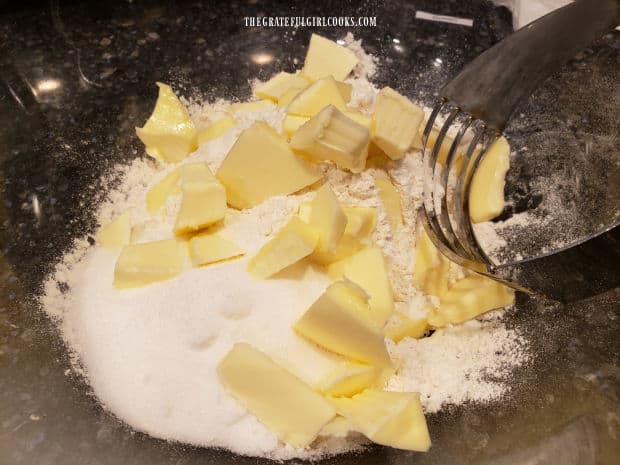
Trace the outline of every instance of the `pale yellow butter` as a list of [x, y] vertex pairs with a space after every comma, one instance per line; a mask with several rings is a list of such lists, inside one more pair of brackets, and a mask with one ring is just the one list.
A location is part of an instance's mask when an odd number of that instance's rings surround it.
[[286, 110], [286, 113], [299, 116], [312, 117], [329, 105], [333, 105], [341, 111], [346, 111], [346, 104], [333, 77], [329, 76], [315, 82], [310, 86], [298, 94], [289, 104]]
[[370, 130], [372, 126], [372, 116], [362, 113], [358, 111], [351, 110], [343, 111], [343, 114], [357, 123], [369, 129]]
[[193, 186], [198, 186], [210, 184], [219, 184], [219, 183], [211, 171], [206, 163], [198, 162], [200, 163], [189, 163], [182, 166], [180, 176], [180, 184], [182, 189]]
[[366, 246], [365, 243], [351, 236], [343, 235], [336, 248], [333, 252], [315, 250], [310, 258], [316, 263], [326, 266], [334, 263], [349, 257]]
[[309, 224], [314, 228], [318, 235], [319, 239], [316, 250], [319, 252], [327, 252], [332, 253], [336, 251], [338, 244], [344, 233], [347, 222], [347, 218], [336, 196], [328, 184], [324, 184], [317, 192], [310, 204]]
[[447, 293], [450, 274], [451, 262], [446, 258], [442, 256], [439, 266], [428, 270], [425, 283], [423, 290], [426, 294], [442, 298]]
[[331, 160], [339, 166], [356, 173], [363, 171], [368, 153], [368, 145], [370, 134], [368, 129], [347, 117], [334, 106], [329, 105], [303, 125], [293, 134], [290, 145], [295, 150], [314, 160], [320, 161], [325, 160]]
[[372, 123], [372, 132], [373, 142], [389, 157], [395, 160], [403, 157], [405, 153], [411, 146], [418, 133], [418, 129], [424, 118], [424, 113], [422, 109], [415, 105], [408, 99], [389, 87], [385, 87], [378, 93]]
[[237, 343], [220, 362], [217, 369], [220, 380], [233, 397], [237, 399], [268, 428], [277, 434], [284, 443], [296, 448], [303, 448], [310, 445], [324, 426], [335, 417], [335, 410], [324, 398], [292, 374], [277, 364], [265, 354], [245, 343]]
[[428, 314], [428, 323], [434, 327], [442, 327], [448, 324], [457, 324], [471, 319], [486, 312], [512, 304], [514, 300], [514, 290], [490, 278], [473, 273], [456, 282], [441, 298], [440, 306]]
[[426, 318], [411, 318], [407, 315], [401, 312], [395, 312], [388, 321], [384, 329], [385, 335], [397, 343], [406, 337], [417, 339], [421, 338], [429, 329], [429, 325]]
[[174, 239], [164, 240], [124, 246], [116, 263], [114, 274], [114, 286], [119, 289], [137, 287], [173, 278], [182, 272], [187, 254], [187, 245]]
[[304, 201], [299, 203], [297, 216], [303, 221], [307, 223], [309, 223], [310, 219], [311, 207], [311, 202], [309, 201]]
[[376, 366], [352, 362], [344, 362], [327, 374], [327, 376], [321, 381], [320, 390], [324, 395], [336, 397], [350, 397], [376, 384], [380, 378], [382, 370]]
[[324, 348], [354, 360], [383, 367], [390, 367], [392, 362], [385, 346], [383, 335], [372, 320], [365, 293], [356, 285], [350, 282], [341, 281], [332, 284], [312, 305], [295, 324], [294, 329], [302, 336]]
[[376, 224], [377, 213], [375, 207], [349, 206], [342, 207], [347, 218], [347, 224], [344, 233], [345, 236], [350, 236], [357, 239], [362, 239], [368, 237], [374, 229]]
[[336, 84], [341, 95], [346, 104], [347, 103], [351, 100], [352, 90], [352, 86], [351, 84], [340, 81], [336, 81]]
[[277, 106], [278, 109], [286, 108], [294, 98], [302, 92], [301, 90], [295, 89], [290, 89], [284, 93], [280, 98], [278, 101]]
[[369, 389], [350, 398], [334, 398], [330, 399], [338, 414], [349, 420], [351, 428], [362, 433], [372, 441], [376, 443], [400, 449], [416, 451], [427, 451], [431, 445], [430, 437], [418, 393], [390, 392]]
[[474, 223], [484, 222], [493, 219], [501, 213], [504, 207], [504, 195], [505, 177], [510, 165], [510, 148], [508, 142], [504, 137], [500, 137], [490, 146], [473, 175], [470, 192], [469, 203], [470, 217]]
[[264, 83], [258, 86], [254, 91], [255, 95], [262, 99], [268, 99], [279, 103], [279, 101], [283, 95], [291, 90], [295, 90], [298, 92], [310, 85], [310, 82], [303, 75], [284, 72], [280, 72]]
[[380, 197], [386, 211], [386, 213], [393, 231], [398, 231], [403, 225], [403, 217], [401, 199], [398, 191], [388, 177], [377, 177], [375, 180], [375, 185], [379, 191]]
[[216, 223], [224, 218], [226, 211], [226, 192], [223, 186], [216, 182], [203, 184], [193, 183], [184, 186], [181, 203], [174, 227], [175, 234], [180, 235], [194, 232], [207, 227]]
[[416, 245], [413, 276], [413, 281], [416, 286], [425, 293], [439, 297], [447, 293], [450, 268], [450, 261], [437, 249], [428, 236], [423, 230], [418, 238]]
[[283, 122], [283, 129], [289, 140], [295, 132], [304, 124], [311, 118], [300, 116], [290, 115], [286, 115]]
[[439, 266], [442, 256], [424, 230], [421, 230], [416, 243], [415, 254], [413, 277], [414, 282], [419, 288], [423, 290], [427, 272], [431, 269]]
[[335, 280], [345, 277], [357, 284], [370, 296], [369, 302], [371, 311], [371, 317], [377, 327], [382, 327], [392, 313], [394, 305], [391, 285], [389, 281], [386, 265], [381, 249], [377, 247], [370, 247], [361, 250], [351, 256], [332, 264], [328, 268], [328, 275]]
[[152, 215], [156, 214], [159, 210], [166, 202], [169, 196], [178, 191], [178, 181], [180, 177], [181, 168], [177, 168], [162, 179], [149, 190], [146, 195], [146, 201], [147, 211]]
[[245, 253], [240, 247], [216, 234], [201, 234], [191, 238], [189, 242], [190, 257], [194, 266], [200, 266], [222, 261], [241, 256]]
[[[364, 241], [370, 234], [374, 228], [376, 221], [376, 210], [372, 207], [341, 207], [347, 218], [346, 226], [342, 236], [338, 242], [334, 251], [319, 250], [315, 250], [311, 257], [314, 262], [323, 265], [328, 265], [343, 259], [352, 255], [367, 245]], [[310, 223], [310, 216], [312, 209], [311, 202], [300, 202], [297, 216], [306, 223]]]
[[129, 212], [124, 212], [109, 223], [99, 229], [96, 237], [97, 241], [102, 247], [110, 249], [118, 249], [130, 243], [131, 235], [131, 221]]
[[318, 436], [325, 436], [330, 437], [343, 438], [347, 437], [350, 432], [354, 431], [354, 427], [350, 420], [344, 417], [338, 415], [325, 425], [320, 432]]
[[264, 122], [257, 122], [241, 133], [238, 139], [227, 155], [218, 170], [216, 176], [226, 188], [228, 202], [232, 206], [240, 209], [252, 207], [275, 195], [284, 195], [293, 193], [321, 179], [321, 173], [315, 166], [295, 155], [291, 150], [285, 140]]
[[248, 264], [248, 270], [251, 274], [260, 279], [265, 279], [270, 277], [311, 254], [316, 248], [318, 241], [318, 235], [311, 226], [301, 220], [297, 217], [293, 217], [270, 241], [266, 243], [250, 261]]
[[302, 73], [313, 80], [317, 80], [326, 76], [331, 76], [340, 81], [344, 80], [359, 62], [359, 61], [353, 52], [328, 39], [316, 34], [312, 34], [306, 56]]
[[188, 112], [169, 86], [158, 82], [159, 94], [153, 113], [142, 128], [135, 128], [138, 136], [146, 146], [148, 154], [163, 161], [176, 162], [180, 161], [197, 148], [197, 132]]
[[228, 130], [236, 125], [235, 120], [229, 116], [224, 116], [216, 121], [205, 128], [199, 131], [197, 136], [198, 144], [203, 144], [218, 138], [225, 134]]

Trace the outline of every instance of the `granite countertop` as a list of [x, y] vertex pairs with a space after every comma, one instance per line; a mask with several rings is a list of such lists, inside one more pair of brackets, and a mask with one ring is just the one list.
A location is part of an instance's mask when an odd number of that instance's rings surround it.
[[[256, 464], [268, 461], [236, 457], [226, 452], [170, 444], [133, 431], [104, 410], [92, 396], [86, 383], [70, 371], [70, 360], [55, 328], [35, 303], [45, 275], [76, 238], [95, 231], [94, 206], [106, 195], [101, 176], [111, 174], [115, 165], [144, 155], [133, 128], [146, 120], [156, 97], [155, 81], [169, 82], [185, 96], [248, 98], [250, 78], [266, 78], [278, 70], [293, 70], [302, 60], [312, 28], [246, 28], [242, 18], [261, 15], [377, 16], [377, 26], [354, 29], [368, 51], [382, 58], [376, 85], [390, 85], [428, 106], [434, 103], [439, 86], [471, 59], [512, 31], [510, 11], [483, 1], [341, 2], [308, 2], [261, 1], [213, 3], [142, 0], [107, 2], [50, 1], [0, 2], [0, 362], [0, 465], [53, 464]], [[516, 306], [506, 321], [528, 337], [534, 357], [514, 373], [510, 394], [501, 402], [485, 406], [463, 405], [428, 416], [434, 446], [426, 456], [376, 446], [363, 455], [347, 455], [326, 460], [325, 464], [544, 464], [620, 464], [620, 315], [620, 290], [616, 290], [567, 307], [546, 305], [520, 295]], [[541, 145], [555, 161], [554, 150], [568, 156], [581, 139], [565, 135], [583, 133], [618, 154], [618, 80], [620, 39], [614, 32], [581, 54], [521, 108], [511, 130], [516, 140], [559, 140], [564, 146]], [[527, 209], [541, 209], [548, 194], [521, 182], [526, 163], [510, 177], [510, 214]], [[598, 197], [596, 209], [606, 211], [605, 189], [619, 184], [617, 174], [603, 164], [592, 170], [591, 185], [579, 199]], [[475, 19], [472, 28], [414, 19], [417, 9]], [[346, 27], [316, 30], [332, 39], [345, 35]], [[259, 53], [273, 56], [267, 64], [251, 58]], [[527, 152], [536, 156], [536, 145]], [[580, 228], [596, 227], [593, 221]]]

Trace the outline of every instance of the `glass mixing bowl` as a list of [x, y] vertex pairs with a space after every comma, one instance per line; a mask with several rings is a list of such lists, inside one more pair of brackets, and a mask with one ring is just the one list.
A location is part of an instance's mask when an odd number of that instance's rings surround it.
[[[352, 29], [370, 53], [380, 57], [380, 70], [375, 80], [378, 86], [389, 85], [427, 105], [433, 105], [439, 87], [473, 57], [512, 31], [510, 11], [484, 1], [340, 2], [325, 0], [316, 2], [252, 1], [221, 4], [164, 0], [109, 2], [0, 2], [0, 224], [0, 465], [54, 464], [261, 464], [269, 461], [161, 441], [133, 431], [100, 406], [84, 381], [70, 371], [70, 359], [55, 328], [35, 303], [45, 275], [76, 238], [95, 230], [94, 208], [105, 195], [101, 176], [112, 173], [115, 165], [145, 155], [133, 129], [146, 121], [156, 96], [155, 81], [169, 82], [185, 96], [249, 98], [249, 79], [265, 79], [278, 70], [292, 70], [301, 64], [312, 28], [244, 27], [244, 16], [375, 16], [378, 26]], [[620, 464], [620, 352], [619, 289], [570, 306], [548, 305], [521, 296], [505, 321], [528, 337], [533, 358], [513, 374], [510, 392], [502, 401], [487, 405], [461, 405], [427, 416], [434, 447], [426, 455], [373, 446], [361, 455], [350, 454], [324, 460], [325, 464], [560, 464]], [[571, 192], [572, 156], [578, 152], [580, 139], [588, 136], [592, 145], [607, 143], [617, 154], [619, 37], [614, 32], [578, 56], [522, 106], [510, 130], [517, 149], [532, 143], [511, 169], [507, 190], [509, 205], [503, 216], [528, 209], [553, 215], [542, 207], [549, 196], [540, 181], [550, 167], [539, 160], [553, 159], [567, 170], [561, 193]], [[551, 234], [575, 226], [574, 234], [593, 232], [606, 217], [617, 218], [617, 205], [608, 208], [609, 190], [620, 185], [612, 162], [605, 158], [578, 186], [589, 194], [572, 195], [573, 208], [597, 213], [587, 221], [567, 223], [514, 244], [536, 245]], [[473, 28], [415, 19], [417, 10], [474, 19]], [[348, 27], [315, 29], [330, 38], [343, 37]], [[551, 140], [563, 145], [554, 149]]]

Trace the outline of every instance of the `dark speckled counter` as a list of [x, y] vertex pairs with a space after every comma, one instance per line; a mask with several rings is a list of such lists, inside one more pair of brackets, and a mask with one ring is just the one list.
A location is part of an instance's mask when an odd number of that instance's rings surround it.
[[[133, 129], [147, 118], [156, 96], [155, 80], [165, 81], [186, 96], [247, 98], [250, 94], [248, 79], [266, 78], [278, 70], [292, 70], [302, 62], [311, 28], [245, 28], [242, 17], [264, 15], [377, 16], [377, 27], [354, 29], [368, 51], [382, 58], [376, 84], [388, 84], [424, 104], [433, 104], [438, 87], [472, 58], [512, 31], [509, 11], [480, 1], [344, 2], [185, 2], [136, 0], [120, 2], [0, 2], [0, 465], [259, 464], [264, 460], [235, 457], [229, 453], [170, 444], [132, 431], [103, 409], [80, 378], [70, 372], [70, 362], [57, 332], [35, 303], [45, 275], [76, 238], [95, 231], [94, 208], [106, 193], [102, 175], [112, 175], [114, 165], [145, 155]], [[425, 455], [376, 447], [361, 455], [347, 455], [324, 461], [328, 464], [435, 464], [439, 465], [510, 464], [614, 465], [620, 463], [620, 314], [618, 289], [568, 307], [546, 306], [521, 296], [507, 323], [528, 336], [534, 358], [514, 373], [511, 393], [501, 402], [485, 406], [463, 405], [428, 416], [434, 447]], [[533, 134], [544, 137], [547, 131], [573, 127], [578, 114], [586, 131], [597, 135], [617, 151], [619, 39], [612, 33], [565, 68], [545, 90], [523, 105], [512, 131], [516, 144]], [[512, 212], [537, 208], [545, 194], [531, 189], [519, 179], [527, 164], [514, 171], [508, 192]], [[473, 28], [415, 20], [416, 9], [475, 19]], [[614, 185], [613, 170], [600, 170], [593, 179], [598, 186]], [[347, 28], [320, 28], [316, 31], [334, 39], [343, 36]], [[605, 191], [599, 191], [596, 207], [602, 216], [607, 208]], [[251, 59], [257, 53], [272, 54], [272, 61], [260, 65]], [[581, 99], [567, 98], [578, 89], [584, 89]]]

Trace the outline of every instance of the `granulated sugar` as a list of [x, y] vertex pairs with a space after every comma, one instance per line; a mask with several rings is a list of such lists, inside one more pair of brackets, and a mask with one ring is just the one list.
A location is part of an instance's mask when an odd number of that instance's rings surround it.
[[[239, 245], [246, 253], [244, 258], [200, 268], [189, 267], [176, 279], [136, 289], [116, 290], [111, 283], [117, 254], [80, 240], [49, 277], [40, 303], [49, 315], [57, 321], [77, 369], [81, 371], [104, 406], [131, 427], [159, 438], [210, 447], [223, 447], [240, 454], [283, 459], [296, 457], [314, 458], [360, 448], [365, 442], [358, 434], [342, 438], [320, 438], [307, 450], [296, 450], [279, 442], [277, 437], [227, 393], [218, 380], [215, 366], [235, 343], [243, 341], [258, 347], [307, 383], [313, 383], [339, 363], [337, 358], [304, 341], [291, 329], [293, 324], [330, 283], [324, 273], [308, 264], [297, 264], [271, 280], [256, 281], [246, 273], [247, 260], [297, 211], [299, 203], [312, 197], [313, 191], [295, 195], [274, 197], [253, 208], [241, 211], [229, 210], [217, 233]], [[526, 344], [516, 331], [505, 329], [500, 319], [494, 318], [436, 331], [431, 337], [415, 340], [405, 338], [398, 344], [387, 342], [398, 369], [388, 384], [389, 389], [419, 391], [425, 411], [430, 414], [445, 405], [498, 400], [507, 392], [511, 369], [527, 360]], [[413, 151], [402, 159], [354, 175], [327, 164], [322, 166], [327, 180], [343, 204], [375, 206], [379, 215], [373, 239], [384, 251], [396, 302], [396, 309], [413, 316], [423, 316], [429, 299], [413, 286], [412, 276], [416, 235], [419, 227], [415, 213], [422, 199], [422, 170], [420, 153]], [[170, 197], [161, 214], [150, 218], [143, 202], [146, 191], [175, 167], [163, 168], [150, 160], [137, 160], [113, 174], [119, 182], [97, 214], [101, 225], [129, 209], [139, 242], [170, 238], [179, 202], [179, 197]], [[261, 119], [279, 131], [284, 113], [275, 107], [239, 116], [240, 124], [213, 141], [202, 145], [182, 163], [204, 161], [215, 172], [242, 129]], [[377, 89], [365, 78], [373, 73], [375, 60], [364, 53], [361, 45], [348, 35], [345, 42], [359, 55], [362, 65], [350, 81], [353, 86], [352, 106], [370, 113]], [[374, 183], [376, 176], [389, 176], [402, 194], [404, 227], [393, 230]], [[191, 116], [200, 126], [217, 119], [226, 103], [222, 101], [210, 104], [193, 101], [190, 105]]]

